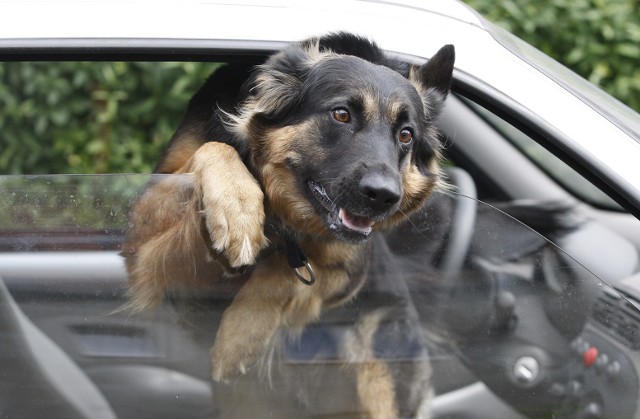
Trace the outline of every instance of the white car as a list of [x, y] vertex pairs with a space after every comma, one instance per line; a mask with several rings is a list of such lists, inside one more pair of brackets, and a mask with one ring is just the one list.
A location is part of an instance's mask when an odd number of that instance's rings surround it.
[[[433, 394], [418, 394], [420, 409], [398, 415], [475, 418], [564, 417], [640, 417], [640, 258], [640, 115], [516, 38], [485, 21], [464, 4], [451, 0], [378, 1], [350, 0], [313, 2], [287, 1], [5, 1], [0, 1], [0, 58], [4, 61], [198, 61], [259, 63], [286, 44], [331, 31], [349, 31], [371, 38], [389, 53], [410, 63], [423, 63], [444, 44], [456, 45], [456, 61], [452, 91], [440, 120], [452, 192], [437, 193], [413, 222], [387, 237], [400, 269], [387, 274], [390, 280], [406, 282], [409, 305], [420, 321], [389, 323], [375, 338], [375, 358], [390, 364], [400, 380], [424, 362], [423, 352], [416, 349], [416, 332], [428, 350]], [[155, 314], [135, 315], [121, 309], [126, 302], [126, 273], [119, 253], [130, 204], [150, 179], [150, 174], [0, 176], [0, 417], [172, 418], [179, 417], [361, 417], [353, 384], [344, 373], [351, 361], [340, 354], [338, 337], [352, 325], [353, 313], [377, 298], [366, 294], [341, 310], [328, 312], [293, 341], [283, 339], [270, 372], [257, 369], [229, 384], [210, 381], [209, 352], [216, 326], [236, 287], [233, 283], [202, 293], [172, 295]], [[442, 198], [453, 202], [454, 212], [440, 214], [428, 206]], [[409, 254], [421, 254], [422, 264], [405, 263]], [[412, 391], [408, 380], [396, 392]], [[0, 79], [0, 88], [13, 87]], [[424, 286], [430, 277], [437, 285]]]

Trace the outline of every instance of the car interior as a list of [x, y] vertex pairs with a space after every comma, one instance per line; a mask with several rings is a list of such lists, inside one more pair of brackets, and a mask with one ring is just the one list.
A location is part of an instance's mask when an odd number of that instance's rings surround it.
[[[434, 194], [422, 209], [385, 237], [395, 263], [375, 281], [403, 283], [409, 297], [402, 300], [415, 316], [385, 323], [375, 337], [376, 355], [400, 372], [429, 364], [434, 397], [424, 394], [425, 408], [434, 418], [611, 417], [639, 417], [640, 325], [640, 222], [589, 180], [589, 174], [553, 155], [539, 144], [536, 126], [493, 106], [489, 95], [481, 98], [458, 78], [440, 120], [445, 151], [445, 171], [450, 187]], [[154, 312], [134, 313], [127, 309], [127, 274], [120, 253], [129, 208], [154, 175], [113, 173], [100, 175], [0, 175], [0, 412], [3, 417], [117, 418], [234, 417], [359, 417], [353, 387], [345, 371], [339, 340], [353, 324], [354, 314], [383, 298], [367, 292], [345, 306], [331, 310], [293, 338], [284, 334], [266, 362], [230, 383], [214, 383], [210, 378], [209, 352], [222, 314], [242, 283], [230, 281], [207, 288], [171, 293]], [[198, 58], [213, 61], [241, 60], [259, 63], [265, 55], [227, 52]], [[428, 357], [416, 347], [415, 330], [426, 337]], [[125, 54], [114, 58], [133, 59]]]

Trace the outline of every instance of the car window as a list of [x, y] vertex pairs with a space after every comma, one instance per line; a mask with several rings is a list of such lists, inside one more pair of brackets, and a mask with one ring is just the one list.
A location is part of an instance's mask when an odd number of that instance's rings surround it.
[[[436, 418], [463, 413], [473, 417], [572, 416], [584, 411], [598, 411], [605, 417], [632, 417], [638, 406], [637, 351], [640, 347], [640, 296], [624, 282], [636, 276], [637, 261], [622, 239], [575, 215], [570, 208], [513, 202], [488, 205], [473, 198], [472, 188], [434, 193], [423, 208], [386, 236], [376, 250], [376, 266], [355, 299], [327, 310], [306, 328], [282, 330], [264, 358], [239, 376], [222, 383], [211, 381], [210, 349], [222, 315], [247, 278], [240, 277], [170, 291], [157, 311], [137, 313], [128, 309], [128, 276], [120, 250], [129, 225], [129, 210], [149, 183], [169, 179], [189, 185], [189, 175], [82, 175], [0, 176], [0, 370], [4, 373], [0, 391], [1, 411], [8, 416], [149, 417], [352, 416], [362, 415], [363, 383], [386, 383], [391, 378], [399, 412], [431, 411]], [[616, 265], [588, 265], [604, 258]], [[549, 239], [515, 219], [526, 220]], [[389, 393], [377, 389], [374, 401]], [[466, 178], [463, 171], [451, 175], [452, 179]]]

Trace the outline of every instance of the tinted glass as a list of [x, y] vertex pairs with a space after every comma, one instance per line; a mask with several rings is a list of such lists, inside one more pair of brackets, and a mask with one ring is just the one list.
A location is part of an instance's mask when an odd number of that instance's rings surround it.
[[[585, 411], [598, 411], [605, 417], [632, 417], [638, 407], [637, 351], [640, 347], [640, 314], [634, 305], [638, 295], [620, 285], [629, 278], [622, 270], [583, 266], [617, 245], [618, 267], [638, 262], [618, 238], [573, 215], [571, 209], [511, 203], [488, 205], [456, 192], [434, 194], [424, 208], [386, 236], [375, 238], [374, 269], [355, 299], [325, 311], [318, 320], [300, 330], [282, 329], [261, 361], [225, 384], [211, 381], [210, 351], [220, 319], [246, 278], [212, 282], [205, 287], [172, 291], [155, 312], [133, 313], [127, 309], [127, 274], [120, 251], [130, 206], [151, 178], [147, 175], [7, 176], [0, 178], [0, 370], [0, 412], [10, 417], [252, 417], [360, 416], [368, 403], [384, 402], [387, 394], [394, 394], [396, 414], [431, 410], [436, 417], [461, 414], [471, 417], [517, 417], [516, 410], [535, 416], [573, 416]], [[626, 291], [626, 298], [593, 274], [596, 269], [609, 284]], [[516, 219], [521, 219], [549, 237], [553, 243]], [[190, 183], [189, 177], [175, 177], [176, 182]]]

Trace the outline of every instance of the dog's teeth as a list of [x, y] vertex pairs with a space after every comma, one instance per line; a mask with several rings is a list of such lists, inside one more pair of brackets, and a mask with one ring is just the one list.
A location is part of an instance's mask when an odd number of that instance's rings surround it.
[[359, 216], [351, 214], [345, 210], [341, 208], [339, 211], [339, 217], [343, 225], [348, 228], [352, 230], [367, 234], [371, 233], [372, 228], [375, 223], [374, 221], [367, 217]]

